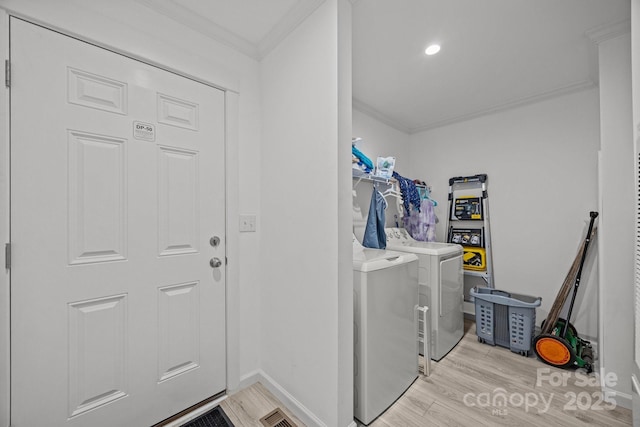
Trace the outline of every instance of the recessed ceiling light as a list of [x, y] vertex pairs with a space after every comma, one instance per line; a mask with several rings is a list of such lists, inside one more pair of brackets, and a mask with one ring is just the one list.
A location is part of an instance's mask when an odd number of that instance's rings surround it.
[[432, 44], [426, 48], [425, 53], [427, 55], [433, 55], [439, 52], [441, 47], [437, 44]]

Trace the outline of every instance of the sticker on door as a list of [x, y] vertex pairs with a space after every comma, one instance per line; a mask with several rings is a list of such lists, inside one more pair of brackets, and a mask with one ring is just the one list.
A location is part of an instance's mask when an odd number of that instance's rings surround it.
[[137, 121], [133, 121], [133, 135], [135, 139], [143, 140], [153, 142], [155, 141], [155, 127], [154, 125]]

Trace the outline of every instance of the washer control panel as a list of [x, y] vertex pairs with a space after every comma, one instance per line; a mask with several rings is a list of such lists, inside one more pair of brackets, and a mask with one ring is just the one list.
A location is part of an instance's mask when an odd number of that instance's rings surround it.
[[392, 227], [394, 228], [386, 228], [385, 230], [388, 243], [391, 242], [395, 244], [406, 245], [410, 244], [414, 240], [409, 234], [406, 229], [402, 228]]

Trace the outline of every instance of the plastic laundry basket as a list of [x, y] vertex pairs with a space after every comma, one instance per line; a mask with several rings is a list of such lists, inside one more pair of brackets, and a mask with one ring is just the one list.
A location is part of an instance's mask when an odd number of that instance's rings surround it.
[[492, 345], [497, 345], [508, 348], [513, 352], [528, 356], [530, 352], [535, 329], [536, 314], [535, 309], [541, 305], [541, 298], [507, 292], [489, 288], [475, 287], [470, 290], [470, 295], [475, 304], [476, 330], [478, 341]]

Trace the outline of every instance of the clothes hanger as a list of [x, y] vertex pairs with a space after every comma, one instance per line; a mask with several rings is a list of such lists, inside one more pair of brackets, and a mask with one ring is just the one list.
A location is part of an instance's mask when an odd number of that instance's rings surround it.
[[385, 199], [388, 197], [393, 197], [398, 199], [402, 199], [402, 197], [401, 193], [400, 193], [393, 191], [386, 190], [385, 192], [381, 193], [382, 195]]
[[[383, 198], [387, 204], [387, 206], [389, 206], [389, 202], [386, 197], [391, 197], [395, 199], [396, 204], [395, 202], [397, 212], [402, 216], [404, 211], [401, 194], [386, 189], [385, 193], [381, 193]], [[396, 224], [397, 222], [397, 215], [396, 217]]]
[[419, 184], [415, 186], [418, 188], [418, 189], [420, 196], [422, 200], [428, 200], [432, 202], [433, 206], [437, 206], [438, 202], [431, 198], [430, 195], [430, 190], [428, 186]]
[[401, 197], [402, 195], [396, 188], [395, 183], [392, 183], [390, 187], [383, 192], [383, 195], [389, 195], [397, 197]]
[[386, 201], [387, 197], [392, 197], [401, 200], [402, 198], [400, 194], [392, 193], [394, 192], [389, 192], [385, 191], [384, 193], [381, 193], [383, 198], [384, 198]]

